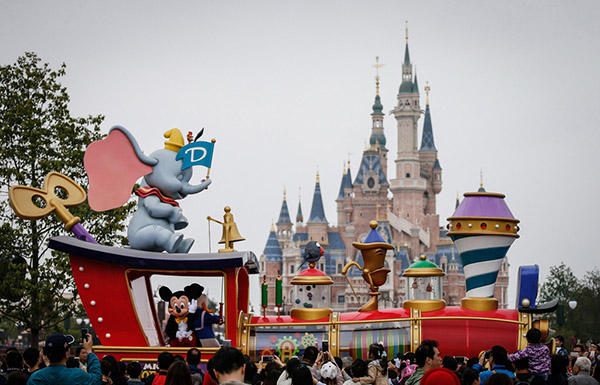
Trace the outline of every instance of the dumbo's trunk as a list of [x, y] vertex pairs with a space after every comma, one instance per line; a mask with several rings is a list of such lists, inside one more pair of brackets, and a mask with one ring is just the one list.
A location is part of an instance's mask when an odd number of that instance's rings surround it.
[[183, 194], [187, 195], [199, 193], [205, 189], [210, 185], [211, 181], [210, 178], [202, 183], [196, 185], [192, 185], [188, 183], [184, 183], [182, 187], [180, 192]]

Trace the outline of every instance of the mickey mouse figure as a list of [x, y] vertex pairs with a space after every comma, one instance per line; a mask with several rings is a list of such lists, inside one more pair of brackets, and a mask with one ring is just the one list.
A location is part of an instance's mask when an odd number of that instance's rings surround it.
[[165, 332], [170, 339], [170, 347], [193, 347], [197, 345], [197, 340], [194, 331], [194, 322], [197, 317], [196, 312], [198, 307], [197, 300], [201, 295], [204, 289], [201, 285], [195, 283], [185, 287], [183, 291], [177, 291], [173, 293], [169, 288], [162, 286], [159, 291], [160, 297], [169, 304], [168, 311], [170, 315], [167, 323]]

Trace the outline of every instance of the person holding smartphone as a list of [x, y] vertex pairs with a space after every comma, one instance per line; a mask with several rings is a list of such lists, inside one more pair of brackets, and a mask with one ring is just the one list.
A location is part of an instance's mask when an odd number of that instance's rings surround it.
[[102, 380], [102, 375], [100, 366], [100, 362], [92, 350], [92, 339], [90, 334], [83, 336], [83, 345], [87, 352], [88, 368], [87, 372], [77, 368], [67, 369], [66, 364], [69, 357], [69, 353], [70, 345], [74, 342], [74, 338], [70, 335], [65, 335], [61, 333], [56, 333], [47, 338], [43, 351], [45, 356], [48, 358], [50, 365], [43, 369], [34, 372], [29, 379], [28, 385], [46, 385], [55, 384], [72, 385], [81, 384], [100, 385]]

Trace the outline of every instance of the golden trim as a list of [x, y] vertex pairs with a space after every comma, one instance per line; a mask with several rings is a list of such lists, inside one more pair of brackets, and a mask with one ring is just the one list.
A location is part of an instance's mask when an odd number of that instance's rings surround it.
[[396, 248], [392, 245], [387, 243], [382, 242], [366, 243], [362, 243], [354, 242], [353, 241], [352, 246], [360, 250], [364, 250], [375, 249], [379, 248], [390, 249], [390, 250]]
[[[246, 326], [250, 328], [255, 327], [289, 326], [323, 325], [344, 325], [355, 324], [397, 322], [409, 322], [415, 319], [414, 317], [407, 317], [403, 318], [395, 318], [371, 320], [341, 321], [332, 324], [331, 322], [323, 323], [283, 323], [261, 324], [247, 324]], [[517, 320], [503, 319], [487, 317], [463, 316], [437, 316], [433, 317], [421, 317], [420, 320], [479, 320], [518, 324], [527, 324], [527, 322], [522, 322]]]
[[523, 313], [519, 312], [519, 320], [525, 320], [520, 322], [517, 338], [518, 351], [524, 349], [528, 344], [526, 337], [527, 331], [531, 328], [532, 320], [532, 315], [529, 313]]
[[421, 332], [421, 311], [418, 309], [412, 309], [410, 310], [412, 318], [410, 325], [410, 346], [409, 350], [414, 352], [421, 342], [422, 333]]
[[339, 330], [339, 326], [336, 322], [340, 317], [340, 312], [333, 312], [330, 317], [330, 323], [331, 327], [329, 327], [329, 340], [330, 350], [334, 357], [340, 356], [339, 338], [340, 336]]
[[497, 217], [472, 216], [457, 216], [455, 217], [450, 217], [446, 219], [449, 220], [485, 220], [489, 222], [490, 221], [497, 221], [502, 222], [502, 221], [519, 224], [520, 220], [515, 218]]
[[426, 312], [438, 310], [445, 308], [446, 304], [445, 300], [406, 300], [403, 305], [404, 309], [416, 309], [423, 312]]
[[461, 307], [471, 310], [478, 311], [490, 311], [498, 309], [498, 300], [494, 298], [482, 297], [466, 297], [461, 300]]
[[407, 268], [402, 275], [402, 276], [407, 277], [412, 277], [433, 276], [445, 276], [445, 274], [442, 269], [438, 268]]
[[[177, 353], [185, 355], [190, 348], [188, 347], [170, 347], [166, 346], [162, 347], [150, 347], [128, 346], [117, 346], [97, 345], [93, 347], [93, 351], [98, 353], [117, 352], [132, 352], [142, 354], [160, 353], [166, 351], [173, 353]], [[213, 354], [217, 352], [220, 348], [213, 347], [209, 348], [197, 347], [202, 354]]]
[[[132, 292], [131, 281], [128, 276], [128, 272], [151, 272], [151, 275], [168, 275], [181, 276], [175, 274], [179, 274], [182, 272], [175, 270], [159, 271], [151, 269], [128, 268], [124, 270], [125, 278], [133, 311], [137, 320], [139, 329], [147, 343], [145, 344], [150, 345], [148, 338], [143, 328], [136, 308], [133, 301]], [[202, 277], [218, 277], [222, 276], [223, 280], [224, 294], [227, 299], [227, 273], [223, 270], [193, 270], [187, 271], [186, 269], [184, 277], [194, 275], [189, 273], [208, 273], [206, 272], [217, 273], [216, 275], [202, 275]], [[160, 336], [161, 338], [165, 344], [164, 336]], [[156, 309], [156, 315], [158, 318], [158, 310]], [[223, 332], [226, 334], [226, 327]], [[169, 273], [176, 273], [174, 274], [167, 274]], [[156, 318], [154, 321], [158, 321]]]
[[330, 285], [334, 283], [332, 279], [328, 276], [296, 276], [289, 282], [293, 285], [314, 284], [318, 284], [322, 285], [325, 284]]
[[547, 319], [540, 319], [532, 322], [532, 327], [535, 328], [539, 329], [542, 335], [541, 337], [541, 341], [545, 341], [547, 339], [549, 332], [549, 323]]
[[[290, 314], [292, 318], [304, 320], [317, 320], [331, 315], [333, 311], [327, 308], [309, 308], [301, 309], [295, 308], [297, 309], [292, 309]], [[331, 324], [331, 320], [330, 322], [327, 324]]]
[[248, 323], [252, 316], [252, 313], [245, 313], [241, 312], [238, 319], [237, 338], [237, 345], [243, 354], [249, 354], [250, 350], [249, 344], [250, 338], [249, 339], [250, 332], [250, 328], [248, 327]]

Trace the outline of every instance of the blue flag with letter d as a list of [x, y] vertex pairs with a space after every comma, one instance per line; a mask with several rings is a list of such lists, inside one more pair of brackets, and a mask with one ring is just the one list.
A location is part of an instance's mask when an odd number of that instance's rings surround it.
[[176, 160], [183, 159], [182, 171], [190, 167], [199, 165], [209, 168], [211, 167], [215, 142], [192, 142], [180, 149], [176, 156]]

